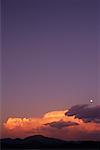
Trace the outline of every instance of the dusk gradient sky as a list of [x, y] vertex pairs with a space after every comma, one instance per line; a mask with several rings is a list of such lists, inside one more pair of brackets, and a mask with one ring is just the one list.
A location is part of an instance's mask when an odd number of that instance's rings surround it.
[[57, 110], [61, 109], [64, 110], [74, 105], [79, 104], [88, 104], [90, 99], [93, 99], [94, 103], [93, 105], [100, 105], [100, 96], [99, 92], [100, 88], [99, 69], [99, 46], [98, 42], [100, 30], [99, 26], [100, 24], [99, 16], [100, 12], [99, 11], [98, 0], [2, 0], [2, 119], [5, 121], [9, 116], [16, 117], [27, 117], [40, 116], [46, 112], [53, 110]]

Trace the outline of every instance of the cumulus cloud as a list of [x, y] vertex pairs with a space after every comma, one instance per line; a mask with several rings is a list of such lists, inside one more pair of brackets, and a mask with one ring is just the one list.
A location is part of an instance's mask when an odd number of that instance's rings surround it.
[[[4, 136], [2, 137], [14, 137], [12, 138], [20, 137], [24, 138], [24, 137], [40, 134], [45, 136], [58, 138], [66, 140], [98, 140], [100, 136], [100, 124], [96, 122], [98, 121], [96, 120], [100, 118], [96, 115], [95, 111], [99, 112], [99, 106], [95, 108], [94, 107], [90, 109], [91, 108], [87, 105], [76, 105], [78, 106], [74, 106], [68, 110], [56, 111], [49, 112], [44, 114], [42, 117], [38, 118], [33, 118], [35, 117], [29, 118], [21, 118], [9, 117], [5, 123], [4, 124]], [[88, 124], [86, 121], [82, 121], [84, 120], [91, 119], [92, 117], [92, 121], [88, 121]], [[88, 114], [86, 110], [89, 110], [89, 114]], [[91, 114], [94, 113], [95, 115], [95, 117]], [[88, 116], [88, 117], [85, 116], [89, 115]], [[96, 136], [97, 133], [97, 138]], [[85, 110], [85, 114], [84, 112]], [[66, 116], [65, 114], [66, 112]]]
[[98, 106], [90, 107], [89, 105], [85, 104], [83, 105], [76, 105], [70, 108], [65, 114], [67, 116], [75, 116], [75, 118], [81, 119], [85, 122], [91, 122], [100, 123], [100, 106]]
[[61, 120], [60, 121], [56, 121], [49, 123], [44, 124], [44, 125], [48, 125], [55, 128], [61, 129], [65, 127], [73, 126], [78, 125], [78, 123], [69, 121], [68, 122]]

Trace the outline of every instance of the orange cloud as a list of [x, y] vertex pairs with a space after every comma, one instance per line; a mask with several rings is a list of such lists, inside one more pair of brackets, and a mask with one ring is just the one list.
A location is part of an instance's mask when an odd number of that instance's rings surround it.
[[[65, 140], [88, 140], [92, 139], [93, 140], [97, 137], [93, 136], [97, 133], [100, 133], [100, 124], [99, 124], [92, 122], [85, 123], [82, 119], [75, 118], [74, 116], [65, 116], [65, 112], [69, 111], [64, 110], [62, 111], [54, 111], [46, 113], [43, 117], [37, 118], [8, 118], [6, 122], [4, 124], [4, 129], [6, 132], [6, 136], [15, 137], [23, 137], [37, 134], [41, 134], [47, 136], [64, 139]], [[99, 137], [100, 138], [98, 134], [96, 141]]]

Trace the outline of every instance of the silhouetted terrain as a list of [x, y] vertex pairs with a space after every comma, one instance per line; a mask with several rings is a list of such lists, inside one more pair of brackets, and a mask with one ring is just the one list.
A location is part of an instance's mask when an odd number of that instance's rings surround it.
[[65, 141], [53, 138], [43, 137], [45, 136], [39, 135], [34, 135], [36, 136], [31, 136], [24, 139], [9, 139], [11, 138], [2, 139], [0, 140], [1, 148], [4, 149], [27, 149], [42, 148], [55, 148], [59, 149], [59, 148], [63, 149], [61, 148], [76, 149], [85, 149], [85, 148], [89, 149], [100, 150], [100, 142], [90, 141], [81, 141], [77, 142], [71, 141]]

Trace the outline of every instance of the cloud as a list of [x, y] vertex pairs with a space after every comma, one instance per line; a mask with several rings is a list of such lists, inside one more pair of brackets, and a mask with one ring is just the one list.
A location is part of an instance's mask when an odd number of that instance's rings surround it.
[[[23, 138], [25, 137], [34, 135], [39, 134], [49, 137], [53, 137], [58, 138], [65, 140], [98, 140], [100, 136], [100, 124], [96, 122], [98, 118], [96, 114], [94, 115], [96, 116], [95, 119], [92, 117], [92, 120], [94, 120], [96, 121], [88, 121], [88, 123], [82, 120], [89, 118], [87, 119], [91, 119], [90, 115], [91, 117], [90, 112], [88, 117], [82, 117], [85, 115], [80, 115], [81, 113], [84, 114], [83, 112], [90, 107], [87, 105], [78, 105], [70, 108], [69, 110], [53, 111], [46, 113], [41, 117], [37, 118], [38, 117], [27, 118], [23, 118], [9, 117], [5, 123], [4, 122], [3, 137], [10, 137], [14, 138], [19, 137]], [[92, 110], [97, 110], [98, 113], [98, 107], [96, 105], [96, 108], [91, 108]], [[96, 138], [96, 133], [98, 133], [97, 136]], [[96, 111], [92, 111], [94, 112]], [[66, 116], [65, 114], [66, 112]], [[79, 115], [81, 116], [78, 116]]]
[[81, 119], [85, 122], [91, 122], [100, 123], [100, 106], [98, 106], [90, 107], [89, 105], [85, 104], [83, 105], [76, 105], [70, 108], [65, 114], [67, 116], [75, 116], [75, 118]]
[[56, 121], [49, 123], [44, 124], [44, 125], [48, 125], [55, 128], [61, 129], [65, 127], [73, 126], [78, 125], [78, 123], [69, 121], [67, 122], [66, 122], [62, 120], [58, 121]]

